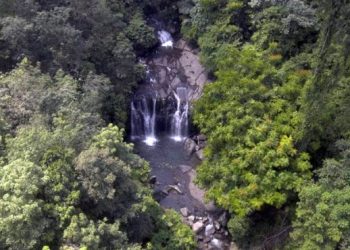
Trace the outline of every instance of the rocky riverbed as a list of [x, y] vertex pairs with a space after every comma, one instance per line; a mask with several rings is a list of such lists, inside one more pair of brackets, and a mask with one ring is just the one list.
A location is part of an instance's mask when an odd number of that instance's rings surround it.
[[[198, 241], [199, 249], [236, 249], [234, 244], [230, 242], [230, 237], [227, 229], [228, 213], [218, 208], [211, 202], [205, 202], [205, 192], [195, 184], [196, 172], [196, 168], [200, 162], [202, 155], [198, 153], [202, 150], [201, 145], [205, 145], [205, 141], [201, 141], [196, 137], [192, 139], [188, 139], [182, 142], [177, 142], [173, 140], [167, 135], [159, 136], [159, 142], [153, 147], [148, 146], [141, 142], [135, 144], [135, 148], [138, 154], [150, 162], [152, 168], [150, 182], [154, 188], [154, 195], [163, 208], [168, 209], [174, 209], [182, 215], [184, 223], [188, 224], [194, 232]], [[191, 144], [194, 146], [193, 150], [187, 146]]]
[[228, 216], [226, 212], [215, 207], [213, 203], [205, 201], [205, 192], [195, 184], [196, 174], [196, 168], [204, 158], [203, 150], [206, 144], [206, 139], [204, 135], [189, 136], [189, 119], [192, 103], [201, 96], [204, 86], [208, 81], [208, 77], [204, 68], [200, 63], [198, 52], [181, 39], [174, 41], [167, 31], [158, 30], [161, 46], [145, 58], [140, 59], [147, 71], [147, 79], [137, 90], [131, 104], [131, 134], [134, 140], [136, 153], [151, 163], [151, 175], [150, 182], [154, 189], [154, 196], [163, 208], [176, 210], [182, 215], [184, 223], [191, 227], [195, 234], [198, 242], [199, 249], [235, 249], [231, 242], [227, 228]]

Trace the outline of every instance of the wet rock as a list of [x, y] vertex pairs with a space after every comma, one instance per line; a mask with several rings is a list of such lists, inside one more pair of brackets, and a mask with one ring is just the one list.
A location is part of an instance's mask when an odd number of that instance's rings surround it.
[[223, 234], [219, 233], [215, 233], [213, 236], [215, 237], [213, 238], [216, 238], [220, 240], [224, 240], [225, 236]]
[[183, 207], [185, 208], [181, 208], [180, 211], [182, 215], [182, 216], [187, 217], [189, 216], [189, 211], [187, 207]]
[[197, 146], [198, 150], [201, 149], [205, 148], [207, 143], [205, 142], [207, 141], [199, 141]]
[[208, 237], [204, 239], [204, 243], [208, 243], [212, 240], [210, 239], [212, 238]]
[[162, 191], [164, 190], [155, 190], [153, 193], [153, 198], [158, 202], [159, 202], [165, 198], [168, 194], [169, 193]]
[[204, 159], [204, 153], [203, 149], [199, 149], [201, 150], [196, 151], [196, 155], [199, 160], [203, 161]]
[[157, 182], [157, 177], [155, 176], [151, 176], [149, 180], [149, 182], [151, 185], [155, 185]]
[[196, 145], [195, 141], [189, 138], [187, 138], [184, 142], [184, 149], [186, 153], [187, 156], [190, 156], [194, 153], [196, 149]]
[[179, 167], [182, 173], [184, 174], [192, 169], [192, 167], [187, 165], [180, 165]]
[[226, 227], [229, 219], [229, 216], [227, 212], [226, 211], [222, 213], [219, 217], [217, 221], [224, 227]]
[[188, 215], [188, 220], [193, 223], [195, 219], [195, 216], [194, 215], [190, 215], [189, 217]]
[[169, 185], [165, 188], [165, 192], [168, 193], [172, 191], [174, 191], [178, 193], [179, 194], [183, 194], [183, 193], [178, 186], [174, 185]]
[[206, 226], [205, 229], [205, 235], [208, 236], [213, 235], [215, 232], [215, 228], [213, 224], [210, 224]]
[[223, 247], [223, 242], [220, 240], [216, 238], [213, 238], [210, 243], [210, 246], [214, 247], [214, 249], [222, 249]]
[[202, 141], [206, 141], [207, 139], [205, 135], [201, 134], [197, 136], [197, 138], [198, 142]]
[[221, 226], [219, 222], [215, 221], [214, 224], [214, 226], [216, 230], [220, 230]]
[[192, 229], [195, 233], [198, 233], [203, 229], [204, 225], [202, 221], [197, 221], [197, 222], [193, 224]]

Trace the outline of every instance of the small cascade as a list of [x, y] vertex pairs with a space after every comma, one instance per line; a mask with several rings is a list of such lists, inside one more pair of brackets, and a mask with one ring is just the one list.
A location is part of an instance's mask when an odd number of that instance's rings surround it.
[[176, 141], [181, 141], [185, 138], [187, 134], [188, 124], [188, 115], [189, 105], [187, 95], [187, 89], [184, 87], [178, 87], [174, 92], [174, 96], [176, 100], [176, 110], [172, 118], [171, 125], [171, 138], [175, 140]]
[[164, 30], [160, 30], [159, 32], [158, 30], [158, 39], [160, 40], [162, 48], [163, 47], [171, 47], [172, 49], [173, 45], [173, 39], [170, 33]]
[[142, 139], [148, 145], [153, 146], [157, 141], [155, 133], [156, 119], [156, 101], [157, 103], [156, 97], [152, 97], [151, 105], [149, 100], [144, 95], [141, 99], [133, 100], [131, 104], [131, 139], [135, 140], [136, 139]]

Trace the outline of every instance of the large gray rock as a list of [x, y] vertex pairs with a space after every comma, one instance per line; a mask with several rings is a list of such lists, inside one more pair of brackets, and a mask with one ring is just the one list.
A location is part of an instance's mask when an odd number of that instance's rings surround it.
[[155, 200], [159, 202], [165, 198], [168, 194], [169, 193], [162, 191], [164, 190], [156, 190], [153, 192], [153, 196]]
[[226, 227], [229, 219], [229, 216], [227, 212], [226, 211], [222, 213], [219, 217], [217, 221], [224, 227]]
[[208, 224], [205, 228], [205, 235], [208, 236], [213, 235], [215, 232], [216, 231], [214, 225], [212, 224]]
[[153, 185], [157, 183], [157, 177], [155, 176], [151, 176], [149, 180], [149, 183]]
[[183, 207], [185, 208], [181, 208], [180, 211], [182, 215], [182, 216], [186, 217], [189, 216], [189, 211], [187, 207]]
[[166, 193], [168, 193], [172, 191], [178, 192], [177, 193], [182, 195], [183, 193], [177, 185], [170, 185], [166, 186], [166, 187], [164, 191]]
[[195, 233], [199, 233], [204, 227], [204, 225], [202, 221], [197, 221], [197, 222], [193, 224], [192, 229]]
[[189, 138], [187, 138], [184, 142], [184, 149], [186, 153], [187, 156], [190, 156], [194, 153], [196, 149], [196, 145], [195, 141]]
[[210, 244], [213, 248], [214, 246], [214, 249], [222, 249], [223, 247], [223, 242], [220, 240], [216, 238], [215, 238], [211, 240]]
[[214, 220], [214, 225], [216, 230], [220, 230], [221, 226], [219, 222], [215, 221]]
[[181, 39], [175, 43], [173, 54], [164, 53], [154, 57], [145, 62], [149, 67], [149, 71], [151, 75], [155, 76], [155, 78], [149, 86], [151, 90], [155, 90], [159, 94], [157, 98], [166, 99], [172, 94], [173, 90], [180, 86], [184, 86], [187, 87], [188, 93], [188, 100], [191, 102], [200, 98], [202, 94], [204, 86], [208, 81], [208, 77], [205, 68], [201, 65], [199, 55], [193, 52], [189, 45], [183, 40]]
[[201, 150], [196, 151], [196, 155], [199, 160], [203, 161], [205, 158], [204, 157], [204, 153], [203, 149], [199, 149]]
[[205, 135], [201, 134], [200, 133], [197, 137], [198, 142], [202, 141], [206, 141], [207, 139], [207, 137]]
[[188, 215], [188, 221], [193, 223], [195, 219], [195, 216], [194, 215], [190, 215], [189, 217]]

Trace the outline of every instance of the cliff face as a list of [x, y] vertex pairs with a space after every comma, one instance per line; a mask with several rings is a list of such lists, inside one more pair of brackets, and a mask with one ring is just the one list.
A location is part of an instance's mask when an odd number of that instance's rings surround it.
[[205, 84], [208, 80], [207, 72], [201, 64], [197, 52], [190, 47], [184, 40], [180, 39], [174, 42], [172, 36], [163, 30], [158, 32], [160, 41], [162, 45], [147, 57], [140, 60], [146, 69], [147, 75], [146, 79], [143, 84], [140, 84], [133, 98], [131, 112], [132, 136], [143, 137], [154, 136], [154, 132], [152, 133], [146, 131], [167, 132], [179, 139], [188, 136], [188, 116], [191, 112], [191, 104], [201, 96]]
[[204, 68], [200, 63], [199, 57], [195, 50], [191, 49], [187, 43], [181, 39], [174, 43], [174, 48], [162, 48], [152, 57], [146, 60], [146, 63], [149, 67], [149, 72], [151, 80], [151, 88], [158, 93], [158, 98], [163, 99], [174, 99], [173, 93], [177, 87], [187, 87], [188, 99], [190, 102], [199, 98], [203, 90], [204, 85], [208, 79], [207, 74]]

